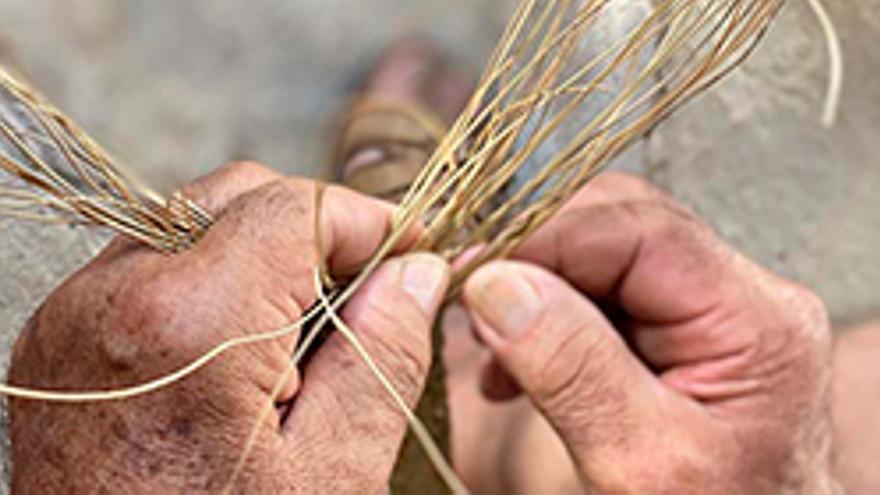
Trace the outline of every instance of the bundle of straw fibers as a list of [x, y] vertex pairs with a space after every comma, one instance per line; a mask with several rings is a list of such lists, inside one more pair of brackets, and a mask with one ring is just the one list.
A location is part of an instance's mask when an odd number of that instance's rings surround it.
[[[618, 39], [603, 43], [601, 50], [585, 49], [601, 40], [602, 26], [617, 19], [616, 12], [633, 4], [630, 0], [522, 0], [499, 42], [470, 101], [402, 200], [385, 243], [354, 279], [336, 287], [326, 272], [315, 277], [334, 290], [325, 296], [320, 283], [315, 287], [322, 300], [309, 315], [316, 329], [333, 322], [357, 348], [357, 337], [346, 329], [335, 313], [397, 245], [401, 237], [418, 221], [426, 226], [414, 249], [432, 251], [451, 261], [472, 253], [455, 274], [453, 294], [467, 276], [484, 263], [508, 255], [606, 165], [683, 104], [715, 83], [749, 56], [785, 0], [654, 0]], [[212, 224], [210, 216], [196, 204], [178, 195], [166, 199], [132, 177], [80, 128], [26, 84], [4, 71], [0, 72], [0, 213], [24, 220], [103, 226], [170, 254], [191, 247]], [[223, 343], [188, 367], [148, 384], [120, 391], [70, 394], [3, 387], [0, 391], [18, 397], [69, 402], [122, 399], [169, 386], [231, 348], [278, 337], [301, 325], [305, 320], [273, 333]], [[431, 457], [455, 492], [465, 491], [435, 450]], [[308, 332], [290, 365], [294, 366], [316, 339], [316, 332]], [[402, 405], [423, 444], [432, 444], [415, 417]], [[388, 383], [376, 367], [377, 378]]]
[[[629, 28], [629, 35], [584, 58], [584, 44], [597, 42], [597, 31], [621, 9], [633, 3], [628, 0], [522, 0], [501, 39], [468, 106], [446, 136], [403, 201], [387, 244], [393, 244], [400, 232], [416, 221], [424, 221], [428, 228], [416, 248], [434, 251], [451, 260], [472, 247], [488, 243], [487, 248], [460, 271], [459, 281], [485, 261], [505, 255], [618, 154], [689, 99], [715, 83], [750, 53], [784, 0], [655, 0], [653, 8]], [[206, 213], [183, 197], [164, 198], [122, 170], [117, 163], [69, 119], [32, 89], [4, 70], [0, 75], [0, 167], [5, 174], [0, 185], [0, 212], [24, 219], [57, 222], [98, 224], [136, 238], [169, 253], [189, 246], [212, 222]], [[595, 109], [585, 114], [581, 109], [592, 104]]]

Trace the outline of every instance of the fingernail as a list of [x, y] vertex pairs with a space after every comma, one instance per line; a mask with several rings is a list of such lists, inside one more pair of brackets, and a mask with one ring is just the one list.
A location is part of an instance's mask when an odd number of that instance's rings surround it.
[[442, 301], [448, 282], [449, 265], [436, 255], [418, 253], [406, 256], [402, 259], [403, 265], [401, 280], [402, 287], [405, 292], [414, 298], [424, 312], [430, 315], [436, 312]]
[[492, 327], [502, 338], [513, 340], [519, 338], [534, 327], [542, 316], [544, 306], [541, 296], [530, 281], [525, 277], [515, 265], [507, 264], [499, 264], [484, 269], [476, 273], [467, 284], [466, 295], [470, 307], [476, 311], [488, 325]]

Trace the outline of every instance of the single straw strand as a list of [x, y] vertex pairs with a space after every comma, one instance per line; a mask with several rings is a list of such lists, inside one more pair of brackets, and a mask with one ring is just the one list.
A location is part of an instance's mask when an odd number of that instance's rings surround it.
[[469, 491], [446, 460], [441, 451], [422, 422], [409, 406], [363, 345], [352, 329], [341, 319], [325, 294], [321, 285], [321, 273], [316, 269], [314, 276], [315, 289], [322, 306], [337, 329], [346, 339], [395, 403], [398, 408], [405, 416], [412, 431], [434, 467], [454, 495], [468, 495]]
[[827, 128], [834, 127], [838, 116], [843, 87], [844, 75], [844, 59], [841, 39], [830, 15], [821, 0], [807, 0], [811, 8], [815, 14], [823, 30], [827, 46], [829, 58], [829, 78], [826, 98], [822, 120], [822, 124]]
[[304, 316], [294, 323], [275, 331], [230, 339], [218, 345], [188, 365], [176, 371], [152, 381], [136, 386], [104, 391], [76, 392], [64, 392], [36, 389], [6, 384], [0, 384], [0, 394], [15, 398], [64, 403], [107, 402], [133, 398], [155, 392], [174, 384], [190, 376], [223, 354], [236, 348], [279, 339], [291, 335], [297, 331], [308, 321], [319, 313], [320, 308], [316, 307], [311, 310]]

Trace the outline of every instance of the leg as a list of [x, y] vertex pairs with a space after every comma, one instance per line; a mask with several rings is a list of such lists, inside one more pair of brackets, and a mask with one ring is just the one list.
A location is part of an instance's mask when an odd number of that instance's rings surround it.
[[835, 353], [834, 414], [836, 441], [836, 463], [837, 475], [849, 494], [880, 493], [880, 321], [843, 333], [838, 339]]

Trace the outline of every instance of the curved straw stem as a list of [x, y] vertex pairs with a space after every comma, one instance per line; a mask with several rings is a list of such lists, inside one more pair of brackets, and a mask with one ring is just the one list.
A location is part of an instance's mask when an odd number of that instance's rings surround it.
[[4, 384], [0, 384], [0, 394], [15, 398], [63, 403], [86, 403], [115, 401], [133, 398], [155, 392], [174, 384], [190, 376], [223, 354], [237, 348], [277, 340], [292, 335], [301, 329], [304, 324], [312, 319], [322, 311], [320, 307], [315, 307], [296, 322], [274, 331], [229, 339], [219, 344], [189, 364], [173, 372], [146, 383], [135, 386], [104, 391], [70, 392], [43, 390]]
[[192, 245], [213, 222], [209, 215], [193, 203], [177, 195], [167, 200], [124, 171], [110, 156], [73, 122], [36, 92], [0, 68], [0, 170], [17, 179], [18, 183], [5, 186], [0, 196], [7, 196], [10, 188], [33, 192], [37, 197], [30, 203], [40, 212], [28, 212], [26, 203], [2, 210], [19, 218], [29, 217], [49, 222], [52, 210], [64, 210], [55, 222], [92, 224], [109, 227], [164, 252], [175, 252]]
[[[490, 246], [457, 273], [456, 284], [480, 264], [509, 252], [553, 213], [570, 195], [598, 173], [614, 157], [686, 101], [713, 84], [746, 58], [782, 4], [781, 0], [739, 0], [693, 1], [663, 0], [628, 34], [563, 78], [566, 68], [577, 62], [572, 47], [582, 44], [583, 30], [592, 27], [609, 2], [588, 1], [575, 11], [568, 25], [559, 24], [570, 2], [547, 2], [543, 10], [530, 1], [519, 13], [533, 17], [514, 19], [465, 114], [457, 121], [401, 204], [400, 216], [429, 216], [426, 230], [416, 248], [437, 251], [451, 259], [463, 252], [488, 242]], [[569, 125], [589, 98], [598, 91], [611, 98], [522, 188], [507, 192], [508, 185], [564, 125]], [[615, 92], [606, 82], [612, 78], [624, 80]], [[527, 44], [537, 46], [527, 54]]]
[[821, 0], [807, 0], [821, 25], [827, 44], [829, 60], [829, 74], [828, 87], [822, 121], [824, 126], [829, 128], [834, 126], [838, 116], [843, 87], [844, 73], [844, 67], [842, 43], [836, 28], [830, 15]]
[[322, 277], [316, 269], [314, 278], [315, 284], [315, 289], [325, 313], [367, 366], [372, 374], [378, 381], [394, 402], [396, 407], [403, 412], [411, 429], [439, 474], [454, 495], [465, 495], [469, 492], [452, 467], [446, 460], [441, 450], [433, 439], [425, 426], [402, 397], [391, 381], [374, 360], [355, 333], [338, 315], [336, 310], [324, 293], [321, 284]]

